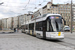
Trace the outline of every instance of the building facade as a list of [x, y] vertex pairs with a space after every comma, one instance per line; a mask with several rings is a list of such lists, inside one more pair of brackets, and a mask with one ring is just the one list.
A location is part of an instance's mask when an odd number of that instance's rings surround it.
[[18, 17], [13, 17], [13, 28], [17, 28], [19, 26], [19, 22]]
[[19, 17], [18, 15], [19, 21], [19, 29], [21, 26], [25, 21], [25, 16], [24, 15], [20, 15]]
[[13, 24], [12, 21], [13, 23], [13, 18], [11, 17], [7, 19], [7, 27], [8, 29], [12, 29], [13, 28]]
[[2, 20], [2, 30], [6, 30], [7, 28], [7, 18], [3, 19]]
[[48, 2], [47, 5], [46, 5], [42, 8], [43, 10], [43, 14], [49, 13], [54, 14], [58, 14], [58, 5], [52, 4], [52, 2]]
[[73, 17], [73, 32], [75, 29], [75, 4], [72, 5]]
[[71, 22], [71, 5], [67, 3], [68, 4], [58, 4], [58, 13], [62, 15], [62, 16], [66, 21], [66, 25], [71, 26], [70, 20]]
[[71, 4], [66, 3], [68, 4], [55, 4], [57, 5], [50, 3], [52, 2], [48, 2], [46, 6], [43, 7], [43, 14], [49, 13], [54, 14], [61, 14], [61, 15], [66, 21], [66, 25], [70, 26], [71, 16]]
[[35, 17], [43, 15], [43, 9], [41, 8], [39, 9], [33, 13], [33, 17]]
[[[41, 8], [42, 9], [42, 11], [40, 11], [40, 12], [42, 12], [42, 14], [47, 14], [47, 13], [50, 13], [50, 14], [60, 14], [65, 20], [66, 21], [66, 25], [71, 27], [71, 4], [68, 3], [67, 4], [52, 4], [52, 2], [49, 2], [45, 6]], [[40, 9], [35, 12], [34, 12], [34, 15], [39, 16], [39, 11]], [[73, 25], [75, 25], [73, 21]], [[74, 8], [75, 9], [75, 8]], [[73, 10], [74, 11], [74, 10]], [[75, 13], [75, 12], [74, 13]], [[35, 17], [35, 16], [34, 16]]]
[[[0, 27], [2, 27], [2, 28], [18, 28], [19, 27], [20, 28], [22, 24], [24, 24], [33, 18], [37, 17], [37, 16], [41, 16], [41, 15], [47, 14], [47, 13], [50, 13], [50, 14], [61, 14], [62, 17], [65, 19], [66, 23], [66, 25], [71, 27], [71, 4], [67, 3], [67, 4], [53, 4], [53, 0], [51, 0], [52, 2], [48, 2], [45, 6], [37, 10], [37, 11], [34, 12], [33, 15], [32, 14], [24, 14], [24, 15], [20, 15], [21, 16], [13, 17], [14, 18], [2, 19], [2, 21], [0, 21], [0, 23], [2, 23], [2, 24], [0, 24]], [[73, 9], [73, 31], [75, 31], [75, 4], [72, 5], [72, 9]], [[1, 26], [2, 25], [2, 26]]]

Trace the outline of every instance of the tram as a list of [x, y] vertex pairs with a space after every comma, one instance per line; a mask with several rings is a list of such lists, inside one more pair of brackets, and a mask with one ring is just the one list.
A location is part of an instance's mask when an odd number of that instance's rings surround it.
[[[65, 21], [60, 14], [44, 14], [44, 15], [31, 19], [28, 23], [28, 21], [24, 24], [22, 25], [25, 25], [25, 33], [35, 36], [38, 38], [51, 39], [64, 39], [64, 35], [63, 28], [65, 24], [66, 26], [66, 22]], [[23, 28], [23, 30], [24, 30], [24, 29]]]

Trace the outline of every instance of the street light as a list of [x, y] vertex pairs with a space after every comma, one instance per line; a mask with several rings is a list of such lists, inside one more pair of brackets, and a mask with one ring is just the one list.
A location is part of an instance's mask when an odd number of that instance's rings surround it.
[[72, 18], [73, 18], [72, 6], [72, 0], [71, 1], [71, 34], [72, 32], [72, 23], [73, 25], [72, 21], [73, 22]]

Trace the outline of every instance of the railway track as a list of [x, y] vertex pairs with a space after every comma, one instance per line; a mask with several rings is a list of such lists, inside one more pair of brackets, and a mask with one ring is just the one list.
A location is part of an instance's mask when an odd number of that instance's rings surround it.
[[58, 42], [56, 43], [67, 47], [69, 47], [75, 49], [75, 45], [71, 43], [66, 42], [62, 41], [64, 42]]
[[75, 40], [75, 38], [65, 37], [65, 38], [73, 40]]
[[[51, 42], [61, 45], [67, 47], [71, 48], [75, 50], [75, 44], [69, 43], [64, 41], [58, 40], [54, 41], [56, 40], [49, 40], [45, 39], [47, 40], [41, 39], [40, 40]], [[70, 38], [66, 37], [68, 39], [70, 39], [75, 40], [74, 38]]]
[[64, 41], [56, 40], [57, 41], [53, 40], [46, 40], [46, 41], [50, 42], [48, 41], [55, 43], [63, 46], [68, 47], [75, 50], [75, 44], [69, 43]]

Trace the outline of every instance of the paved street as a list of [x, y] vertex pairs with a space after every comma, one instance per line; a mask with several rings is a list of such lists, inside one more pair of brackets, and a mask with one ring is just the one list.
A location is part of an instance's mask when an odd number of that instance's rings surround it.
[[65, 39], [60, 41], [47, 40], [39, 39], [35, 37], [22, 33], [0, 33], [0, 50], [75, 50], [75, 34], [74, 33], [72, 34], [67, 32], [63, 33], [65, 34]]

